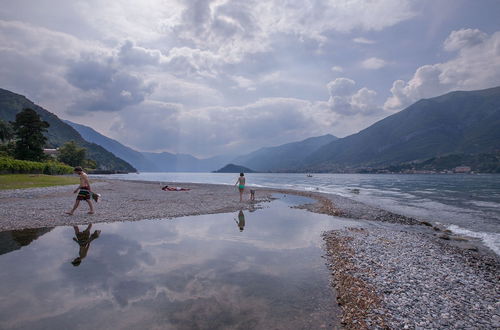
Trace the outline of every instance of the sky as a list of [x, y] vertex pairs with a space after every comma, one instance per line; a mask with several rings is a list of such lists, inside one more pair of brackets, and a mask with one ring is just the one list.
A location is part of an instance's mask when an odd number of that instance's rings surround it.
[[433, 97], [455, 90], [476, 90], [500, 85], [500, 1], [492, 0], [178, 0], [105, 1], [101, 0], [0, 0], [0, 87], [21, 94], [62, 118], [92, 127], [99, 132], [139, 151], [186, 153], [202, 158], [223, 154], [244, 154], [264, 146], [272, 146], [327, 134], [343, 137], [353, 134], [423, 98]]

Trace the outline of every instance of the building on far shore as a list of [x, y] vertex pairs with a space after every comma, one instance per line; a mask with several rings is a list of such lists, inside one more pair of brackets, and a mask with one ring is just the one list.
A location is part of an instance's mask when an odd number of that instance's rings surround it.
[[453, 169], [454, 174], [455, 173], [470, 173], [471, 171], [471, 167], [465, 166], [458, 166]]
[[53, 158], [57, 158], [58, 154], [59, 154], [59, 150], [57, 149], [44, 149], [43, 152], [44, 154], [49, 156]]

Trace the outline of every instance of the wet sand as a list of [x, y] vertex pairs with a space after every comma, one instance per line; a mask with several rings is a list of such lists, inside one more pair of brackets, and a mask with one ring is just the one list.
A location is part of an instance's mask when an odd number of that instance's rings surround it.
[[500, 327], [499, 305], [496, 299], [500, 292], [498, 273], [498, 257], [484, 249], [478, 248], [478, 243], [468, 239], [451, 235], [436, 226], [370, 206], [340, 196], [309, 192], [290, 191], [258, 188], [255, 202], [245, 201], [241, 203], [235, 186], [185, 183], [171, 183], [191, 191], [162, 191], [159, 183], [110, 180], [101, 180], [93, 184], [93, 190], [103, 195], [96, 205], [96, 215], [87, 215], [88, 207], [84, 202], [72, 217], [63, 213], [72, 207], [75, 197], [73, 193], [75, 186], [66, 186], [4, 191], [0, 191], [0, 230], [7, 230], [118, 221], [171, 218], [181, 216], [230, 212], [258, 207], [271, 199], [273, 193], [279, 192], [307, 196], [316, 199], [317, 203], [301, 206], [310, 211], [360, 220], [361, 228], [350, 228], [328, 232], [324, 236], [328, 264], [332, 273], [332, 285], [337, 291], [337, 301], [343, 309], [342, 320], [344, 327], [353, 329], [368, 328], [436, 328], [447, 327], [496, 328]]

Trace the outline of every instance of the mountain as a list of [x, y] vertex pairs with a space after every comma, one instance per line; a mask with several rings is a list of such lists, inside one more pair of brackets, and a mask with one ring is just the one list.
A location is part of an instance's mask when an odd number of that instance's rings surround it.
[[457, 167], [469, 167], [471, 171], [478, 173], [500, 173], [500, 151], [494, 153], [464, 154], [450, 154], [443, 156], [434, 157], [421, 162], [404, 163], [387, 167], [385, 170], [391, 173], [404, 173], [417, 171], [440, 172], [450, 171]]
[[210, 172], [228, 163], [235, 156], [217, 156], [204, 159], [200, 159], [188, 154], [176, 154], [165, 152], [158, 153], [148, 152], [140, 152], [125, 146], [119, 142], [103, 135], [99, 133], [90, 127], [68, 121], [64, 121], [73, 127], [86, 140], [100, 145], [131, 164], [140, 171], [147, 172]]
[[299, 168], [304, 171], [344, 171], [348, 169], [367, 167], [380, 167], [412, 161], [417, 161], [453, 153], [490, 153], [500, 149], [500, 87], [476, 91], [461, 91], [453, 92], [434, 98], [420, 100], [407, 108], [376, 123], [360, 132], [324, 145], [313, 153], [299, 165], [295, 169]]
[[272, 147], [266, 147], [245, 155], [235, 158], [234, 162], [254, 169], [260, 171], [278, 171], [287, 170], [295, 167], [309, 157], [313, 153], [321, 147], [339, 138], [329, 134], [322, 136], [309, 138], [302, 141], [289, 143], [283, 145]]
[[107, 137], [99, 133], [90, 127], [65, 120], [64, 122], [68, 124], [72, 127], [86, 140], [99, 145], [110, 151], [115, 155], [131, 164], [138, 170], [148, 172], [155, 172], [160, 170], [155, 163], [148, 159], [140, 152], [128, 147], [113, 139]]
[[216, 171], [213, 172], [216, 173], [254, 173], [254, 171], [246, 167], [239, 165], [231, 164], [229, 164]]
[[101, 146], [87, 141], [72, 127], [60, 119], [54, 114], [35, 104], [24, 96], [14, 93], [4, 89], [0, 89], [0, 119], [7, 121], [14, 121], [16, 114], [26, 108], [30, 108], [36, 111], [43, 120], [47, 121], [50, 125], [46, 134], [48, 140], [46, 145], [50, 148], [56, 148], [71, 140], [75, 141], [78, 145], [87, 149], [87, 157], [96, 161], [98, 169], [131, 172], [136, 172], [135, 168], [128, 163], [112, 154]]
[[159, 171], [166, 172], [210, 172], [221, 167], [235, 157], [234, 156], [226, 155], [211, 157], [212, 158], [200, 159], [188, 154], [176, 154], [165, 152], [158, 153], [142, 152], [146, 159], [154, 163], [159, 169]]

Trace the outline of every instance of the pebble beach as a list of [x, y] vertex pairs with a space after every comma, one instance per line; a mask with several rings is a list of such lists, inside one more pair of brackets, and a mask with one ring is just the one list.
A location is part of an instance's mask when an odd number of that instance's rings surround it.
[[164, 219], [193, 215], [219, 213], [258, 208], [271, 199], [273, 193], [289, 193], [312, 197], [318, 202], [302, 206], [310, 211], [332, 215], [332, 223], [339, 217], [359, 220], [359, 227], [351, 227], [324, 233], [325, 262], [331, 271], [331, 284], [334, 289], [337, 301], [331, 304], [339, 304], [342, 310], [341, 320], [343, 328], [354, 329], [434, 329], [448, 328], [481, 329], [500, 329], [500, 311], [499, 258], [470, 238], [456, 236], [435, 225], [366, 205], [337, 195], [258, 188], [255, 202], [245, 201], [240, 204], [238, 192], [234, 186], [185, 183], [176, 183], [171, 185], [191, 189], [187, 191], [162, 191], [159, 183], [110, 180], [99, 180], [92, 183], [93, 190], [101, 194], [101, 198], [95, 206], [97, 213], [89, 216], [87, 203], [82, 203], [73, 216], [63, 214], [73, 206], [75, 195], [73, 191], [76, 186], [66, 186], [0, 191], [0, 231], [115, 221], [134, 221], [146, 219]]

